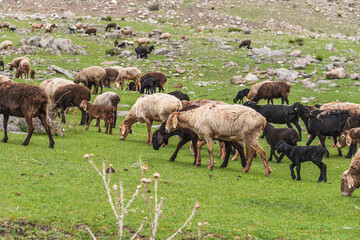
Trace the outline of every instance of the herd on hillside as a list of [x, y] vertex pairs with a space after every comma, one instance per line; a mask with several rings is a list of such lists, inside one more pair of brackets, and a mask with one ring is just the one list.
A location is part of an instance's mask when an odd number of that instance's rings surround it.
[[[341, 187], [342, 195], [350, 196], [360, 185], [360, 151], [357, 151], [357, 145], [360, 141], [360, 104], [334, 102], [329, 104], [310, 106], [299, 103], [289, 104], [290, 85], [280, 81], [265, 81], [254, 84], [251, 88], [239, 91], [234, 99], [234, 105], [219, 101], [202, 99], [190, 101], [189, 96], [178, 90], [167, 94], [163, 93], [167, 77], [162, 72], [149, 72], [142, 76], [141, 71], [135, 67], [124, 68], [116, 66], [104, 68], [93, 66], [80, 70], [73, 81], [60, 78], [53, 78], [45, 81], [39, 86], [22, 83], [16, 83], [7, 77], [0, 75], [0, 111], [3, 115], [4, 133], [3, 143], [8, 141], [7, 125], [10, 116], [24, 117], [28, 125], [28, 134], [22, 145], [28, 145], [34, 129], [33, 118], [38, 117], [47, 132], [50, 148], [55, 147], [47, 117], [48, 111], [61, 113], [62, 123], [66, 123], [66, 113], [70, 107], [78, 107], [82, 113], [80, 125], [86, 124], [87, 131], [93, 118], [97, 120], [96, 125], [101, 133], [100, 119], [105, 121], [106, 133], [112, 134], [112, 129], [116, 127], [117, 107], [121, 97], [114, 92], [103, 92], [103, 87], [113, 87], [123, 89], [126, 81], [128, 90], [148, 93], [139, 97], [120, 126], [120, 139], [125, 140], [132, 131], [132, 125], [137, 122], [146, 123], [148, 135], [147, 142], [156, 150], [167, 144], [170, 137], [176, 135], [181, 138], [169, 161], [174, 161], [180, 148], [187, 142], [191, 142], [191, 151], [194, 156], [194, 165], [201, 165], [201, 147], [207, 144], [210, 160], [209, 169], [214, 168], [213, 147], [213, 140], [219, 140], [220, 156], [223, 160], [221, 168], [227, 167], [231, 152], [236, 149], [233, 161], [240, 157], [244, 172], [248, 172], [256, 152], [263, 161], [266, 176], [270, 176], [272, 171], [268, 163], [274, 156], [278, 163], [286, 156], [291, 160], [290, 170], [292, 179], [301, 180], [300, 170], [302, 162], [311, 161], [321, 170], [318, 182], [326, 182], [326, 164], [322, 162], [323, 157], [330, 157], [325, 142], [326, 137], [332, 137], [333, 144], [338, 150], [338, 155], [342, 155], [341, 149], [345, 146], [350, 146], [346, 158], [350, 158], [355, 154], [348, 170], [342, 176]], [[31, 68], [29, 57], [18, 57], [8, 64], [10, 72], [16, 68], [16, 77], [34, 77], [34, 72]], [[299, 119], [302, 120], [310, 137], [305, 146], [297, 146], [297, 142], [302, 140]], [[262, 132], [271, 149], [269, 159], [257, 140]], [[163, 123], [152, 135], [151, 127], [154, 121]], [[97, 96], [91, 105], [91, 86], [95, 86], [92, 94], [97, 94], [100, 87], [101, 94]], [[142, 44], [149, 45], [147, 39], [137, 39], [138, 47], [143, 47]], [[309, 146], [317, 136], [322, 146]], [[286, 124], [289, 128], [275, 128], [271, 123]], [[274, 105], [273, 99], [281, 98], [282, 105]], [[239, 45], [250, 47], [251, 41], [244, 41]], [[136, 53], [145, 58], [149, 52], [147, 51]], [[266, 105], [257, 104], [262, 99], [268, 100]], [[33, 26], [33, 30], [42, 28], [41, 24]], [[131, 32], [121, 29], [123, 33], [133, 36]], [[106, 29], [117, 26], [109, 24]], [[297, 131], [293, 129], [292, 123], [296, 127]], [[4, 62], [0, 62], [0, 66], [4, 66]], [[235, 104], [239, 101], [244, 105]], [[242, 100], [246, 96], [246, 103]]]

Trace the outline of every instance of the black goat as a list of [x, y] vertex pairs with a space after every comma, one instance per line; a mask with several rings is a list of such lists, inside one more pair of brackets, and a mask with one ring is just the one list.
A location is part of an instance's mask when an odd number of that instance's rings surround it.
[[263, 105], [258, 105], [254, 102], [252, 101], [248, 101], [244, 103], [244, 105], [253, 109], [259, 113], [266, 118], [266, 120], [270, 123], [282, 124], [286, 124], [289, 128], [293, 128], [291, 124], [292, 123], [295, 125], [298, 131], [299, 135], [299, 141], [303, 140], [302, 139], [301, 134], [301, 128], [299, 124], [299, 113], [293, 114], [288, 114], [289, 110], [291, 113], [291, 110], [296, 108], [294, 104], [290, 106], [286, 105], [269, 105], [271, 104]]
[[243, 101], [243, 97], [246, 97], [248, 94], [250, 90], [251, 89], [246, 88], [244, 89], [240, 91], [239, 90], [236, 96], [233, 100], [234, 103], [236, 103], [240, 100], [239, 104], [240, 103], [244, 102]]
[[[293, 162], [290, 166], [292, 180], [296, 178], [299, 182], [301, 180], [300, 171], [301, 167], [301, 163], [306, 161], [310, 161], [319, 167], [320, 171], [320, 176], [317, 182], [327, 181], [326, 176], [326, 164], [322, 162], [322, 159], [325, 154], [325, 150], [319, 146], [292, 146], [288, 144], [281, 140], [275, 147], [278, 152], [283, 153]], [[296, 165], [297, 178], [293, 172]]]
[[152, 78], [149, 78], [145, 79], [141, 86], [140, 93], [144, 93], [145, 88], [146, 90], [146, 94], [149, 94], [156, 93], [156, 84], [159, 80], [156, 78], [150, 77]]
[[2, 69], [3, 72], [4, 70], [4, 61], [0, 60], [0, 66]]
[[154, 46], [146, 47], [148, 46], [137, 46], [135, 49], [136, 55], [137, 53], [137, 57], [138, 59], [140, 55], [140, 58], [144, 58], [147, 59], [147, 55], [151, 53], [151, 52], [154, 48]]
[[264, 129], [264, 133], [266, 140], [270, 146], [271, 148], [271, 152], [268, 161], [272, 161], [272, 155], [274, 155], [277, 161], [277, 163], [280, 163], [284, 155], [285, 154], [281, 154], [278, 159], [277, 155], [276, 157], [275, 148], [276, 145], [279, 141], [283, 141], [290, 145], [295, 146], [296, 146], [299, 139], [298, 133], [293, 129], [289, 128], [280, 128], [278, 129], [273, 126], [269, 123], [267, 123], [265, 128]]
[[167, 93], [176, 97], [180, 100], [182, 101], [183, 100], [190, 101], [190, 99], [188, 95], [180, 91], [177, 90], [175, 91], [169, 93]]

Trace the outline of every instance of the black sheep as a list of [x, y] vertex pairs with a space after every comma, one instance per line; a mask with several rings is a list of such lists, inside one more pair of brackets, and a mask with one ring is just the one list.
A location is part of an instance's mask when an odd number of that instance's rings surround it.
[[15, 32], [16, 30], [16, 28], [14, 27], [10, 27], [9, 30], [9, 32]]
[[167, 93], [176, 97], [180, 100], [182, 101], [183, 100], [190, 101], [190, 99], [188, 95], [183, 93], [180, 91], [177, 90], [175, 91], [169, 93]]
[[248, 94], [250, 90], [251, 89], [246, 88], [244, 89], [240, 91], [239, 90], [236, 96], [233, 100], [234, 103], [236, 103], [240, 100], [239, 104], [240, 103], [244, 102], [243, 101], [243, 97], [246, 97]]
[[4, 71], [4, 61], [0, 60], [0, 67], [2, 67], [2, 71]]
[[[326, 164], [322, 162], [322, 159], [325, 154], [325, 150], [319, 146], [292, 146], [288, 144], [281, 140], [275, 147], [278, 152], [283, 153], [293, 162], [290, 166], [292, 180], [296, 178], [299, 182], [301, 180], [300, 171], [301, 167], [301, 163], [307, 161], [311, 161], [320, 168], [320, 176], [317, 182], [327, 181], [326, 176]], [[294, 171], [296, 165], [297, 177], [295, 176]]]
[[144, 93], [145, 88], [146, 90], [146, 94], [149, 94], [156, 93], [156, 84], [159, 80], [156, 78], [150, 77], [152, 78], [149, 78], [145, 79], [141, 86], [141, 88], [140, 93]]
[[290, 85], [284, 82], [280, 81], [277, 81], [273, 82], [268, 82], [263, 84], [258, 90], [256, 94], [251, 100], [257, 103], [260, 99], [267, 99], [267, 103], [272, 102], [270, 103], [274, 104], [272, 99], [281, 98], [282, 105], [283, 103], [284, 105], [284, 100], [288, 105], [289, 103], [288, 98], [290, 91]]
[[69, 34], [70, 34], [74, 33], [75, 35], [75, 29], [76, 28], [72, 27], [67, 28], [69, 29]]
[[146, 47], [148, 46], [137, 46], [135, 49], [136, 55], [137, 53], [137, 57], [138, 59], [140, 55], [140, 58], [144, 58], [147, 59], [147, 55], [151, 53], [151, 52], [154, 48], [154, 46]]

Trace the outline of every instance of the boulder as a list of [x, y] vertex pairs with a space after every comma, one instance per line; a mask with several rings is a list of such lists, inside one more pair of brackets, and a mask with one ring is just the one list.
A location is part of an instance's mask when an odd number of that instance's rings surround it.
[[276, 75], [278, 76], [278, 80], [281, 81], [286, 81], [291, 82], [295, 81], [298, 76], [298, 72], [296, 71], [290, 70], [283, 68], [282, 68], [274, 70], [276, 71]]
[[27, 38], [26, 40], [25, 38], [20, 40], [19, 41], [18, 45], [20, 46], [24, 46], [28, 44]]
[[106, 32], [105, 34], [105, 38], [115, 39], [119, 39], [122, 34], [118, 32]]
[[302, 52], [302, 51], [298, 49], [293, 51], [288, 55], [292, 57], [297, 57], [301, 56]]
[[45, 36], [41, 38], [40, 43], [40, 47], [51, 47], [52, 42], [53, 44], [54, 39], [55, 38], [49, 35], [45, 35]]
[[40, 43], [41, 39], [40, 37], [32, 37], [28, 40], [28, 44], [32, 46], [39, 47], [40, 47]]
[[234, 84], [242, 84], [246, 83], [246, 80], [241, 76], [235, 76], [231, 78], [231, 83]]
[[56, 72], [61, 73], [67, 76], [67, 78], [71, 79], [75, 78], [75, 75], [62, 68], [55, 65], [50, 65], [47, 67], [47, 71], [48, 70], [51, 72], [55, 71]]
[[299, 59], [294, 61], [292, 65], [294, 69], [304, 69], [308, 66], [309, 62], [307, 59], [303, 58], [304, 59]]
[[325, 45], [325, 50], [332, 51], [336, 51], [335, 47], [334, 47], [333, 43], [330, 43]]
[[233, 51], [234, 49], [232, 46], [228, 45], [220, 45], [220, 47], [218, 47], [222, 50], [227, 51]]
[[326, 78], [329, 79], [342, 79], [347, 77], [348, 73], [342, 68], [336, 68], [326, 73]]
[[171, 50], [164, 48], [159, 48], [161, 49], [157, 49], [153, 52], [154, 54], [155, 55], [166, 55], [170, 53], [171, 51]]
[[67, 51], [72, 51], [73, 49], [73, 44], [71, 40], [70, 39], [66, 39], [58, 38], [59, 39], [55, 39], [52, 44], [51, 47], [56, 50]]
[[251, 73], [249, 73], [245, 78], [246, 81], [253, 81], [251, 82], [256, 81], [258, 80], [258, 77], [255, 75]]

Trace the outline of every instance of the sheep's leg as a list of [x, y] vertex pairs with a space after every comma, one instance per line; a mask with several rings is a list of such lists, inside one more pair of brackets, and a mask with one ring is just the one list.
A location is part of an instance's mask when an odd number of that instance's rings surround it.
[[95, 82], [94, 89], [92, 93], [93, 94], [97, 94], [98, 92], [98, 83]]
[[25, 140], [25, 141], [21, 144], [25, 146], [29, 144], [29, 142], [34, 130], [34, 126], [33, 124], [32, 117], [31, 115], [28, 115], [24, 116], [24, 117], [28, 125], [28, 134]]
[[315, 135], [310, 135], [310, 137], [307, 142], [306, 145], [307, 146], [309, 146], [315, 138], [317, 136]]
[[[329, 158], [329, 153], [325, 145], [325, 138], [323, 138], [319, 137], [320, 141], [321, 141], [321, 145], [325, 150], [326, 152], [325, 157], [328, 158]], [[341, 154], [341, 149], [340, 152]]]
[[272, 161], [272, 157], [274, 150], [271, 146], [271, 148], [270, 155], [268, 159], [268, 161]]
[[100, 119], [98, 118], [95, 126], [98, 127], [100, 124]]
[[109, 134], [112, 134], [112, 130], [113, 122], [112, 116], [110, 119], [108, 119], [109, 124], [108, 122], [108, 128], [111, 128], [109, 130]]
[[212, 169], [214, 167], [213, 152], [213, 145], [212, 147], [213, 142], [211, 137], [206, 137], [205, 140], [207, 144], [209, 156], [210, 158], [210, 163], [208, 167], [208, 169]]
[[318, 183], [323, 181], [325, 182], [327, 181], [326, 176], [326, 164], [325, 164], [322, 162], [314, 162], [314, 164], [318, 166], [320, 170], [320, 175], [318, 181], [317, 181]]
[[45, 113], [40, 113], [42, 114], [39, 114], [38, 118], [39, 118], [47, 133], [49, 140], [49, 148], [53, 148], [54, 146], [54, 141], [51, 134], [51, 130], [49, 124], [47, 120], [46, 115]]
[[245, 167], [242, 172], [245, 173], [249, 171], [251, 164], [255, 154], [255, 150], [251, 147], [247, 145], [247, 149], [246, 154], [247, 163]]
[[3, 114], [3, 121], [4, 133], [4, 137], [2, 141], [5, 143], [8, 141], [7, 127], [9, 118], [9, 115], [7, 114]]
[[296, 164], [297, 177], [297, 181], [301, 181], [301, 177], [300, 174], [301, 166], [299, 162], [298, 164]]
[[[266, 176], [270, 176], [270, 174], [272, 171], [269, 165], [267, 160], [266, 153], [263, 149], [259, 144], [257, 141], [255, 143], [251, 142], [245, 144], [247, 144], [259, 154], [262, 159], [265, 169], [265, 174]], [[252, 160], [253, 159], [249, 160], [248, 159], [248, 163], [245, 169], [244, 168], [244, 172], [245, 170], [249, 171]], [[250, 161], [250, 165], [249, 163]]]
[[172, 161], [174, 161], [177, 156], [178, 152], [182, 146], [188, 142], [190, 140], [181, 139], [178, 144], [176, 149], [172, 156], [171, 156], [169, 160]]
[[285, 99], [287, 105], [289, 105], [289, 101], [287, 97]]
[[117, 113], [117, 107], [115, 107], [115, 110], [113, 116], [113, 121], [112, 128], [115, 128], [116, 127]]
[[84, 125], [86, 121], [86, 112], [84, 110], [80, 109], [82, 112], [82, 116], [81, 120], [80, 125]]
[[226, 151], [225, 146], [226, 145], [225, 142], [219, 140], [219, 159], [220, 157], [223, 161], [224, 160]]
[[273, 149], [273, 154], [277, 161], [278, 164], [279, 160], [279, 159], [277, 155], [276, 156], [276, 152], [274, 148]]
[[65, 108], [67, 107], [62, 107], [61, 112], [62, 121], [60, 122], [65, 123], [66, 123], [65, 112]]
[[284, 157], [284, 153], [281, 153], [281, 154], [278, 159], [277, 162], [278, 163], [280, 163], [283, 157]]
[[225, 147], [225, 151], [226, 149], [225, 153], [224, 160], [221, 166], [219, 167], [222, 168], [226, 168], [228, 164], [231, 150], [232, 150], [232, 145], [231, 143], [226, 141], [225, 143], [224, 141]]
[[[88, 130], [91, 123], [93, 119], [94, 118], [90, 117], [89, 118], [86, 125], [85, 130]], [[100, 127], [100, 124], [99, 125]]]
[[192, 139], [191, 141], [191, 145], [193, 149], [192, 149], [194, 152], [194, 160], [193, 165], [196, 165], [197, 157], [197, 139]]
[[346, 154], [345, 158], [351, 158], [353, 153], [353, 149], [355, 144], [351, 144], [348, 151], [347, 156]]
[[146, 121], [148, 133], [148, 138], [147, 142], [148, 144], [152, 144], [152, 136], [151, 129], [152, 121], [150, 120], [148, 120]]
[[[333, 137], [333, 145], [335, 145], [336, 147], [337, 141], [337, 137], [335, 137], [337, 136]], [[342, 152], [341, 148], [338, 148], [338, 156], [342, 156]]]
[[299, 141], [302, 141], [301, 127], [300, 126], [298, 122], [298, 121], [297, 119], [294, 123], [298, 131], [299, 137]]
[[294, 172], [294, 168], [296, 165], [297, 164], [293, 163], [290, 165], [291, 175], [291, 176], [294, 181], [296, 177]]
[[129, 85], [130, 79], [127, 79], [127, 90], [129, 90]]
[[206, 143], [206, 141], [202, 140], [198, 140], [197, 143], [197, 151], [196, 166], [200, 166], [201, 164], [201, 149]]

